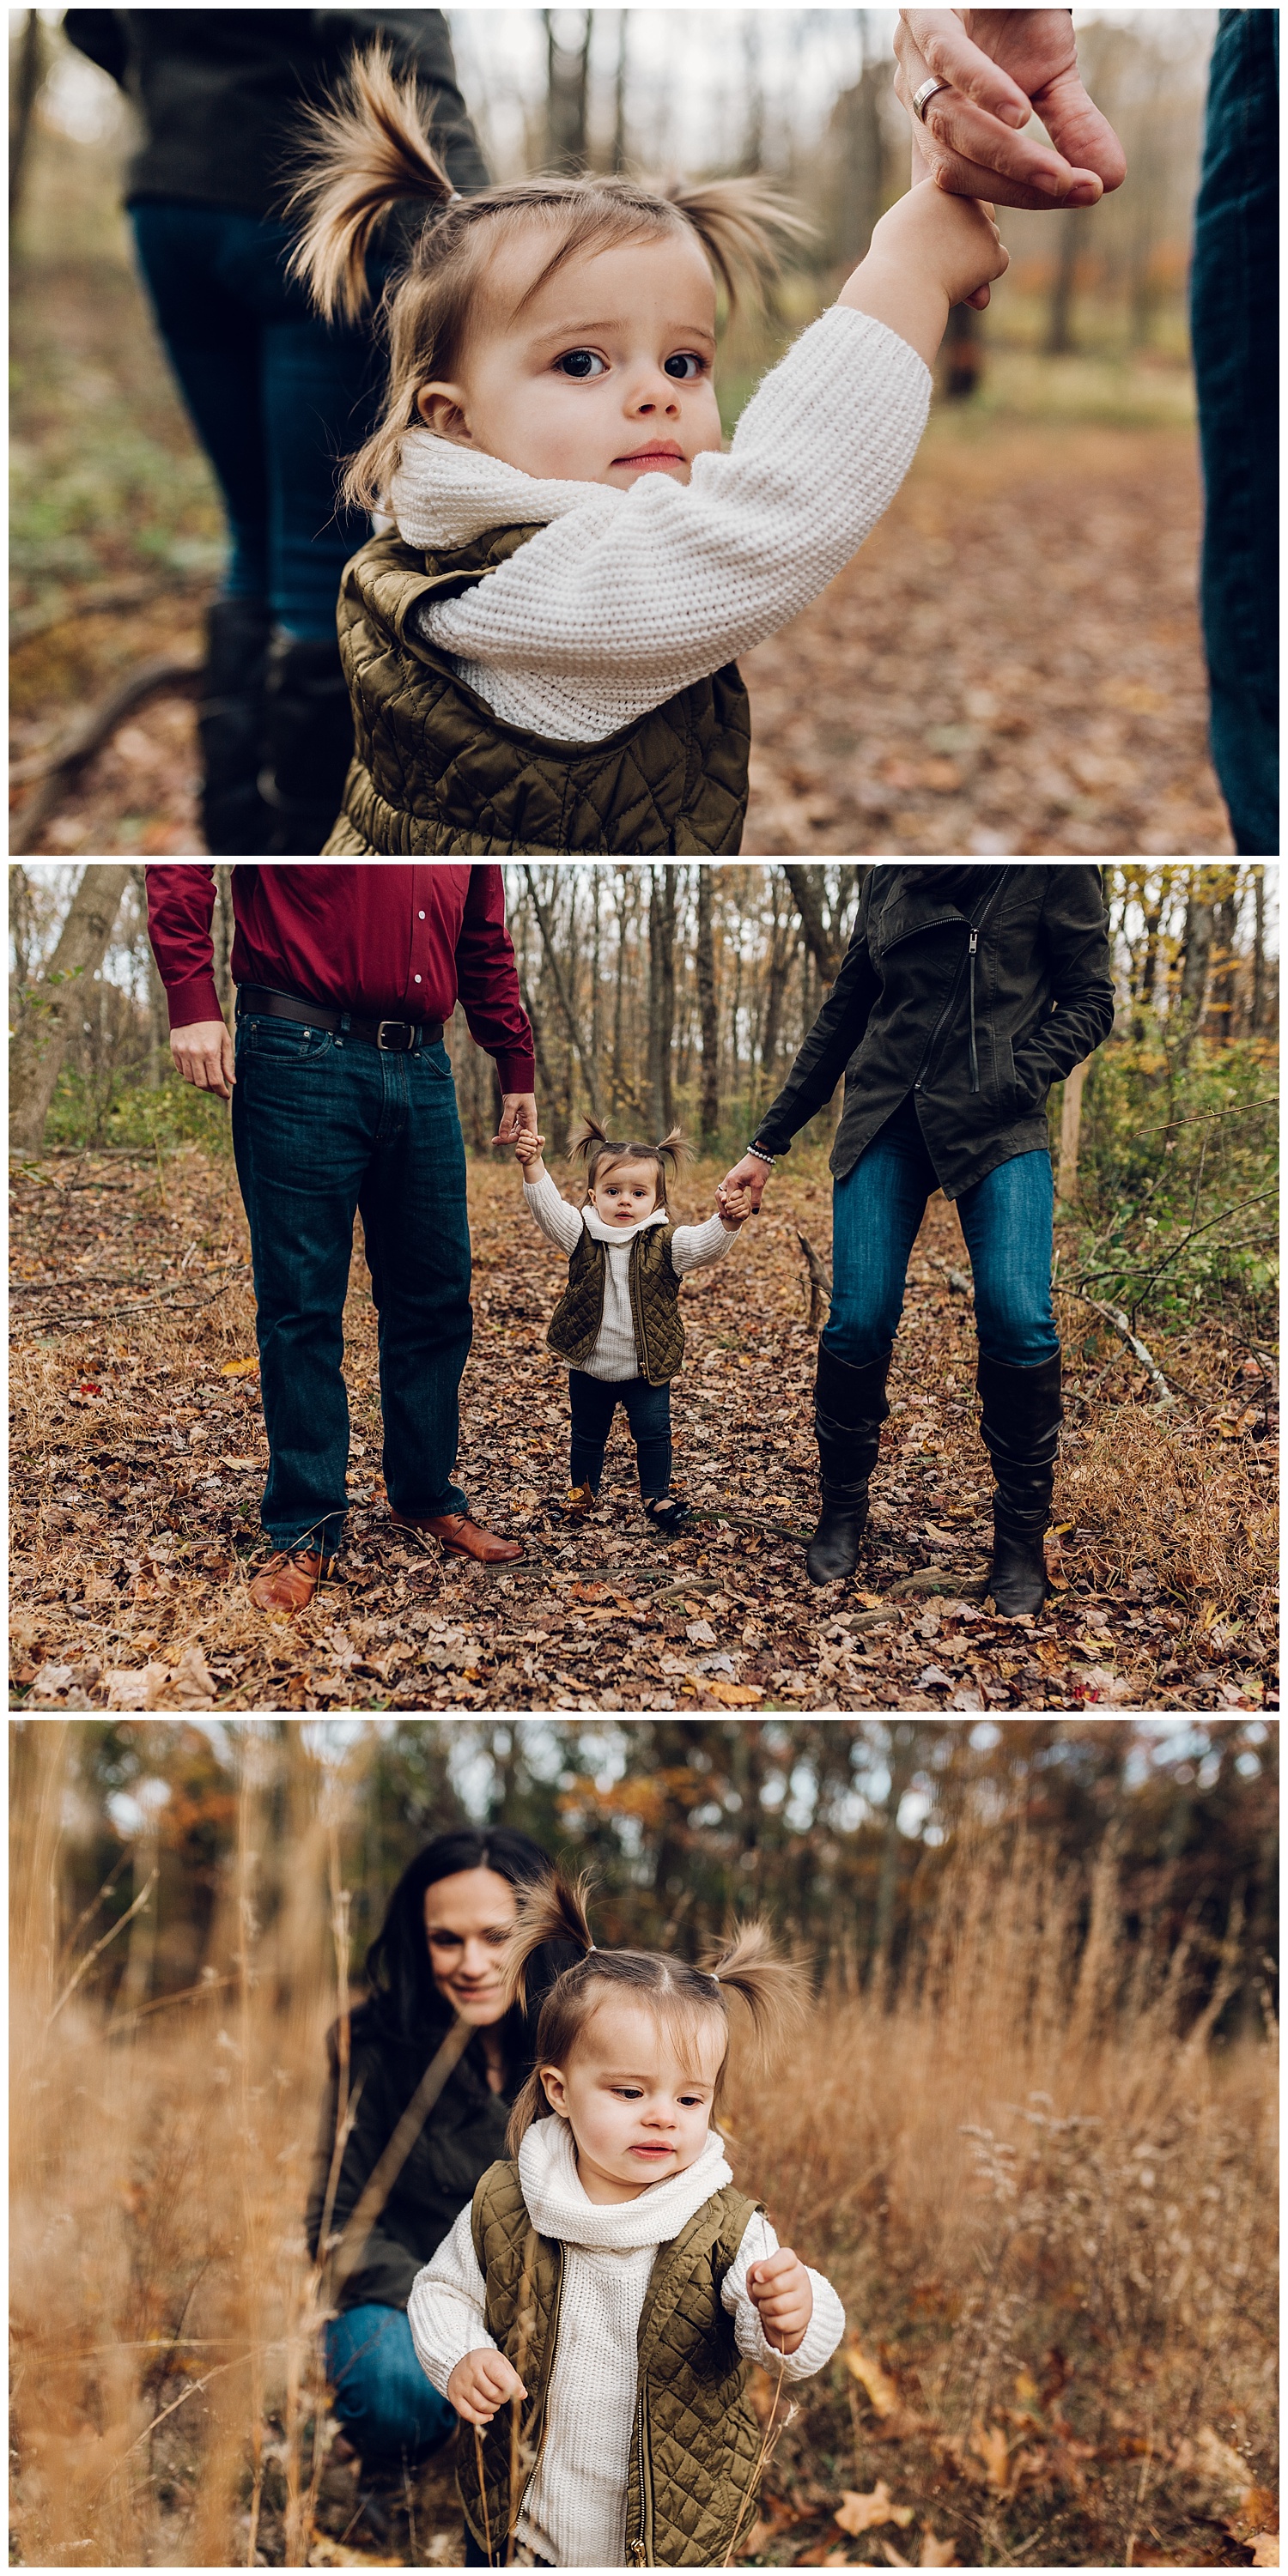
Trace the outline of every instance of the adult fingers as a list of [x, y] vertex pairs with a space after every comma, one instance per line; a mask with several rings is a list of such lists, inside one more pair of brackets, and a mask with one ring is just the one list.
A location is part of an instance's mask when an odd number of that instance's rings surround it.
[[1019, 187], [1034, 193], [1037, 204], [1065, 198], [1074, 179], [1073, 167], [1060, 153], [1017, 132], [957, 90], [949, 88], [933, 96], [926, 106], [923, 131], [932, 139], [926, 153], [938, 173], [947, 159], [980, 167], [1000, 185], [968, 190], [954, 180], [949, 192], [979, 194], [1014, 203], [1009, 191]]
[[1057, 150], [1079, 169], [1098, 176], [1106, 192], [1118, 188], [1127, 173], [1124, 150], [1111, 124], [1091, 99], [1074, 67], [1038, 90], [1033, 103]]
[[1080, 208], [1096, 203], [1103, 192], [1095, 172], [1071, 169], [1068, 188], [1063, 198], [1054, 198], [1040, 190], [1025, 187], [1004, 178], [992, 167], [969, 161], [946, 151], [937, 150], [933, 173], [934, 183], [944, 192], [965, 197], [986, 198], [995, 205], [1047, 212], [1064, 208]]
[[900, 63], [915, 50], [929, 73], [945, 81], [1009, 127], [1017, 130], [1027, 124], [1031, 111], [1029, 99], [1020, 85], [972, 41], [953, 10], [902, 10], [894, 44]]

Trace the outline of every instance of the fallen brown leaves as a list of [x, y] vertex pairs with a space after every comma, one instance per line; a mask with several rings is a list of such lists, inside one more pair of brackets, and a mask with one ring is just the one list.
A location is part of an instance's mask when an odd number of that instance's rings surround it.
[[[358, 1256], [345, 1321], [353, 1425], [350, 1544], [311, 1610], [291, 1625], [263, 1620], [248, 1603], [265, 1455], [243, 1220], [231, 1164], [190, 1150], [162, 1163], [118, 1153], [20, 1166], [15, 1180], [12, 1495], [14, 1705], [42, 1707], [517, 1710], [1249, 1708], [1274, 1703], [1274, 1480], [1263, 1414], [1230, 1401], [1241, 1359], [1212, 1333], [1194, 1332], [1168, 1351], [1198, 1410], [1157, 1414], [1126, 1351], [1080, 1357], [1086, 1316], [1069, 1313], [1071, 1401], [1056, 1499], [1059, 1590], [1037, 1624], [998, 1622], [982, 1602], [991, 1491], [973, 1408], [974, 1341], [956, 1215], [934, 1201], [913, 1259], [868, 1540], [854, 1585], [813, 1592], [800, 1561], [816, 1493], [810, 1404], [815, 1352], [796, 1232], [827, 1242], [829, 1184], [818, 1152], [798, 1152], [726, 1261], [685, 1290], [688, 1359], [675, 1389], [676, 1481], [703, 1517], [667, 1548], [643, 1524], [624, 1424], [616, 1425], [598, 1514], [574, 1529], [558, 1513], [566, 1481], [566, 1383], [543, 1343], [564, 1265], [525, 1220], [508, 1170], [470, 1168], [477, 1331], [463, 1390], [460, 1473], [479, 1515], [524, 1536], [526, 1561], [498, 1577], [394, 1535], [382, 1502], [374, 1313]], [[680, 1194], [683, 1218], [707, 1212], [718, 1173], [699, 1168]]]
[[1202, 855], [1232, 851], [1228, 822], [1207, 753], [1206, 679], [1195, 605], [1200, 497], [1195, 437], [1189, 429], [1038, 425], [937, 417], [894, 504], [858, 556], [803, 615], [744, 659], [753, 719], [753, 791], [743, 847], [748, 854]]

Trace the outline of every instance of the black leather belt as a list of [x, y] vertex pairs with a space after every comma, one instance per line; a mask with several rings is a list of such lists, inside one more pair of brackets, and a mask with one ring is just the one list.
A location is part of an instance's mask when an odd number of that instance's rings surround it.
[[238, 987], [237, 1013], [280, 1018], [373, 1045], [383, 1051], [414, 1053], [443, 1041], [444, 1023], [440, 1020], [410, 1022], [391, 1019], [365, 1019], [330, 1009], [301, 998], [258, 987]]

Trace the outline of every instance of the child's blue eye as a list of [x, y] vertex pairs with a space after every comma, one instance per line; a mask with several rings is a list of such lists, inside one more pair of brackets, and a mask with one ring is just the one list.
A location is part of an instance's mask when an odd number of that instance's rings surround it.
[[595, 352], [585, 349], [579, 349], [564, 354], [555, 362], [558, 369], [574, 379], [583, 380], [606, 371], [605, 361]]
[[664, 370], [668, 375], [684, 380], [694, 380], [704, 372], [705, 361], [697, 353], [679, 353], [668, 358], [664, 363]]

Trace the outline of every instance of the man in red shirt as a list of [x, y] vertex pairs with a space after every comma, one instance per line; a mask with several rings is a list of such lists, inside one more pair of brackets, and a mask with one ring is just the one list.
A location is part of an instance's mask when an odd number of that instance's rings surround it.
[[149, 932], [169, 1004], [172, 1054], [183, 1078], [232, 1102], [233, 1145], [251, 1236], [263, 1405], [271, 1458], [261, 1517], [274, 1552], [249, 1589], [259, 1608], [296, 1610], [310, 1601], [343, 1535], [349, 1438], [342, 1327], [355, 1209], [361, 1210], [379, 1332], [385, 1483], [394, 1522], [436, 1536], [448, 1551], [492, 1564], [519, 1558], [522, 1548], [475, 1523], [452, 1476], [458, 1443], [458, 1390], [472, 1335], [465, 1158], [443, 1028], [459, 996], [473, 1037], [495, 1058], [504, 1099], [497, 1143], [536, 1123], [533, 1045], [505, 923], [500, 866], [470, 863], [238, 865], [231, 876], [236, 930], [230, 965], [238, 996], [235, 1044], [223, 1020], [213, 976], [211, 866], [157, 862], [147, 868]]

